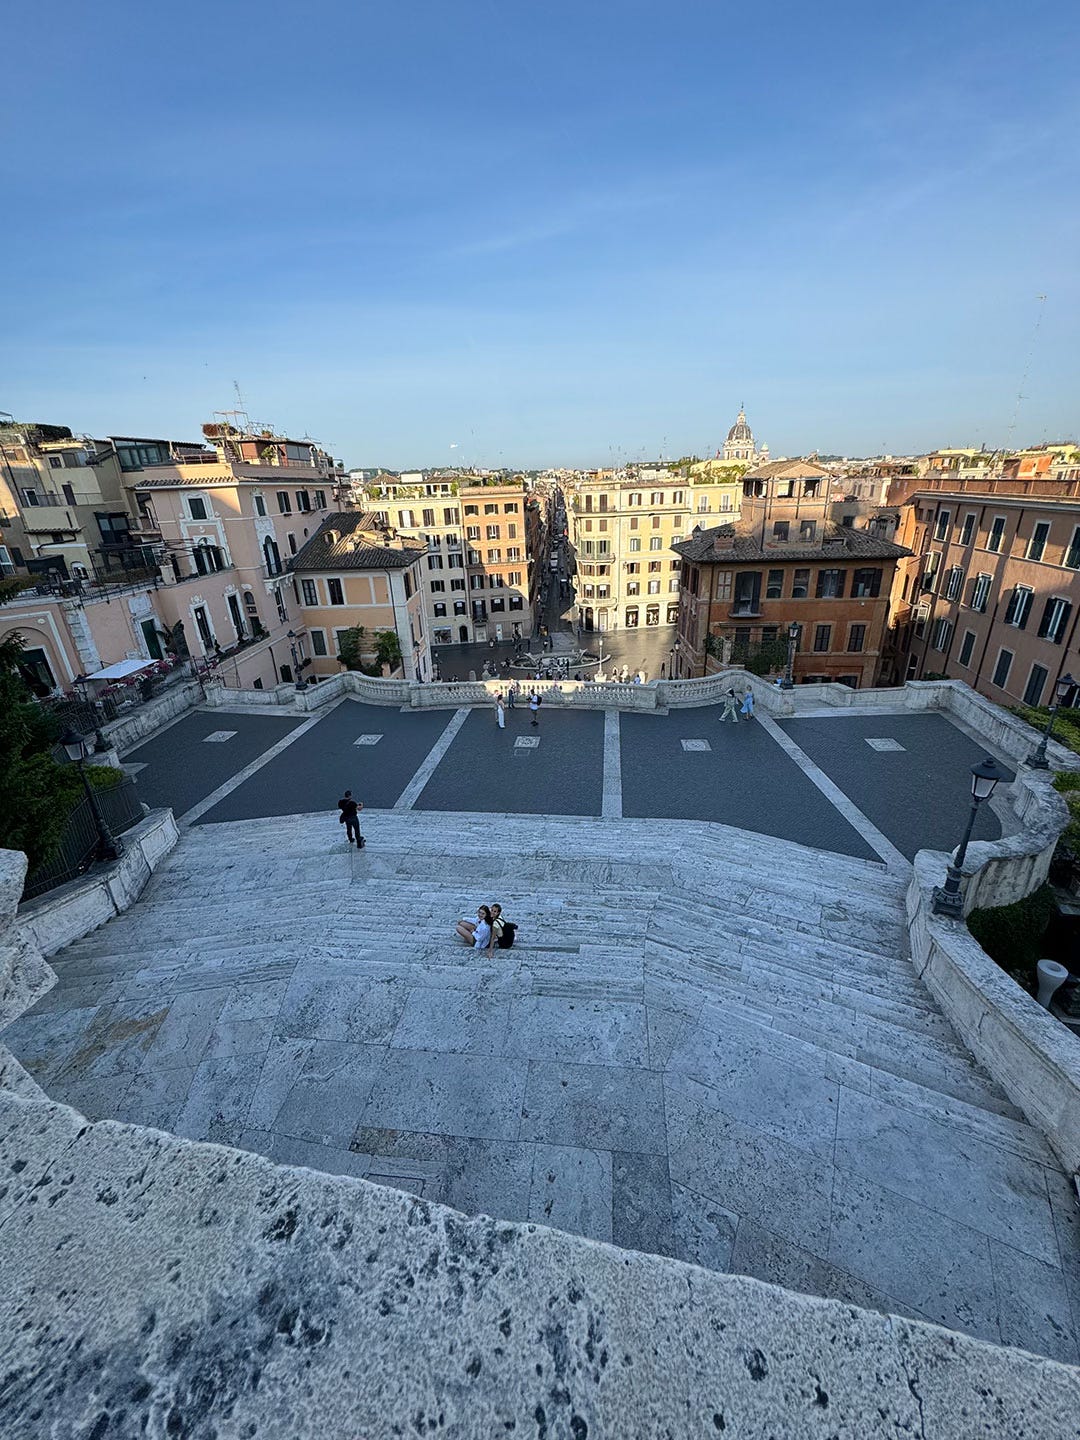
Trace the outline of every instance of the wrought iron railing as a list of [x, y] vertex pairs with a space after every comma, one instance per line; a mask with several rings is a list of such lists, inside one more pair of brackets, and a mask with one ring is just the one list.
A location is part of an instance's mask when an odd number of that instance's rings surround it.
[[[98, 850], [100, 839], [90, 800], [85, 795], [71, 811], [57, 851], [53, 857], [29, 874], [22, 895], [23, 900], [34, 898], [85, 873], [93, 863]], [[142, 820], [144, 814], [134, 782], [126, 778], [111, 789], [95, 789], [94, 796], [104, 821], [114, 836], [127, 830]]]

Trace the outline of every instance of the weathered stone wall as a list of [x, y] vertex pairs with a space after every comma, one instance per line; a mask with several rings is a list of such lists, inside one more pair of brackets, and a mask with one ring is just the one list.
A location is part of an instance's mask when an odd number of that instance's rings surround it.
[[[83, 937], [129, 907], [138, 898], [160, 858], [174, 847], [179, 836], [172, 810], [165, 809], [153, 812], [137, 825], [123, 834], [125, 853], [117, 862], [108, 866], [96, 866], [85, 875], [27, 902], [18, 912], [19, 931], [25, 943], [47, 957]], [[19, 852], [0, 851], [1, 856]]]
[[1033, 1124], [1043, 1132], [1069, 1174], [1080, 1172], [1080, 1039], [1045, 1010], [988, 956], [963, 923], [932, 913], [932, 889], [941, 879], [939, 858], [926, 851], [918, 853], [907, 901], [912, 964], [972, 1054], [976, 1057]]

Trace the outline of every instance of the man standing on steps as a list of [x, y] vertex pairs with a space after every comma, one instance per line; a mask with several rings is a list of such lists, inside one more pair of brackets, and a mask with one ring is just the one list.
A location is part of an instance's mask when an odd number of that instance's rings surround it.
[[347, 843], [353, 844], [354, 838], [357, 848], [363, 848], [365, 843], [364, 839], [360, 832], [358, 813], [363, 807], [362, 803], [355, 800], [352, 796], [352, 791], [347, 789], [337, 804], [340, 812], [339, 823], [345, 824], [347, 835]]

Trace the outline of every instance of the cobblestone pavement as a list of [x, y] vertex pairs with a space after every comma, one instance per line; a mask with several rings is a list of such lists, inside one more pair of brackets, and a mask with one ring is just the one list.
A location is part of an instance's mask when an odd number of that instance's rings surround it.
[[[714, 821], [862, 858], [891, 859], [874, 840], [878, 832], [909, 859], [921, 845], [946, 850], [958, 842], [969, 807], [968, 770], [985, 752], [943, 715], [845, 716], [793, 721], [771, 731], [757, 720], [722, 725], [717, 706], [649, 715], [542, 707], [536, 728], [525, 706], [506, 711], [506, 728], [499, 730], [494, 709], [411, 711], [366, 705], [349, 698], [309, 721], [197, 711], [129, 754], [142, 795], [152, 805], [171, 805], [180, 817], [202, 801], [205, 823], [334, 809], [339, 794], [348, 786], [370, 807], [559, 815], [614, 815]], [[1002, 832], [997, 815], [984, 806], [976, 835], [994, 839]], [[853, 805], [840, 812], [830, 780]], [[786, 754], [775, 737], [781, 735], [801, 748]]]

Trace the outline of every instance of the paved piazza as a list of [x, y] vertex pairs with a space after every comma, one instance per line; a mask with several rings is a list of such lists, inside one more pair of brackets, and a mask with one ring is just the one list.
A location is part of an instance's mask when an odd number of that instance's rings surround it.
[[[938, 715], [720, 724], [712, 707], [653, 717], [543, 709], [536, 730], [519, 709], [500, 732], [491, 711], [402, 712], [347, 701], [311, 718], [193, 713], [127, 756], [148, 799], [187, 809], [182, 838], [132, 909], [52, 959], [59, 983], [3, 1037], [48, 1093], [94, 1119], [116, 1119], [260, 1152], [279, 1162], [368, 1179], [470, 1212], [538, 1222], [605, 1241], [921, 1319], [1076, 1363], [1080, 1310], [1080, 1212], [1052, 1153], [962, 1047], [905, 960], [904, 890], [918, 814], [932, 839], [959, 831], [967, 814], [967, 772], [982, 749]], [[479, 957], [452, 937], [454, 920], [497, 898], [521, 928], [515, 949]], [[346, 784], [366, 800], [364, 852], [344, 844], [334, 802]], [[896, 786], [926, 787], [902, 805]]]
[[[840, 716], [773, 723], [769, 719], [720, 724], [718, 706], [649, 715], [542, 707], [537, 728], [532, 727], [527, 706], [508, 711], [506, 729], [499, 731], [493, 710], [402, 711], [347, 699], [308, 719], [213, 710], [194, 712], [127, 754], [144, 798], [198, 824], [331, 810], [346, 786], [373, 808], [711, 820], [863, 859], [896, 859], [875, 840], [875, 831], [908, 860], [923, 845], [946, 850], [957, 842], [966, 822], [969, 802], [968, 771], [985, 750], [941, 714]], [[1002, 832], [998, 816], [984, 806], [975, 838], [997, 838]], [[827, 791], [830, 784], [850, 801], [842, 810]], [[877, 749], [866, 738], [893, 741], [898, 748]], [[208, 736], [234, 730], [233, 737], [211, 745]], [[605, 745], [605, 726], [614, 726], [615, 745]], [[540, 740], [537, 746], [519, 747], [520, 738]]]

